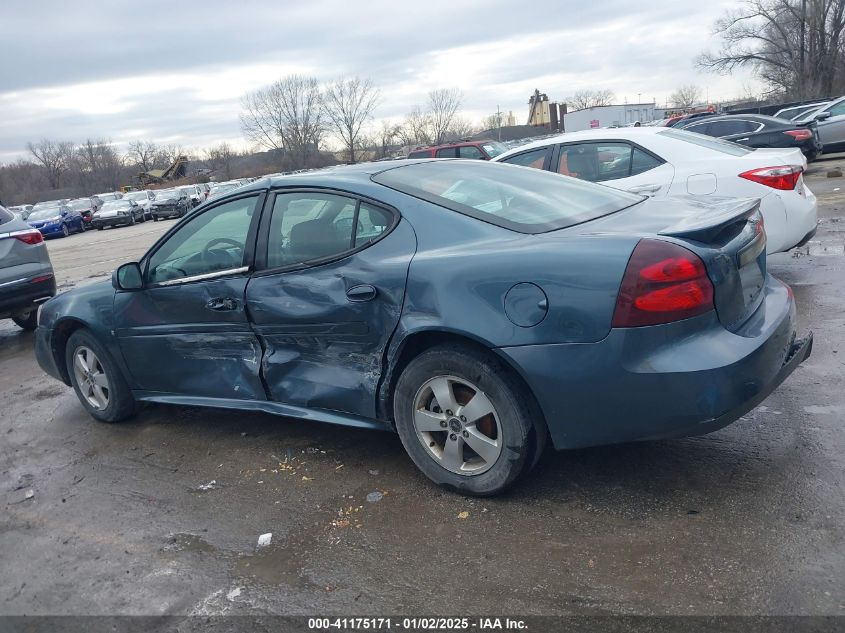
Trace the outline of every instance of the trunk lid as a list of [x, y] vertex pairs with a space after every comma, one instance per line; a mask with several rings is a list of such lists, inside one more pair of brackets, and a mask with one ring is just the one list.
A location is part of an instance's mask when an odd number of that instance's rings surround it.
[[735, 332], [761, 304], [766, 270], [766, 238], [758, 199], [737, 199], [733, 198], [711, 199], [705, 202], [693, 197], [674, 197], [662, 200], [650, 199], [620, 212], [581, 225], [580, 232], [627, 233], [645, 237], [662, 236], [676, 240], [703, 260], [714, 289], [714, 303], [720, 321], [728, 329]]

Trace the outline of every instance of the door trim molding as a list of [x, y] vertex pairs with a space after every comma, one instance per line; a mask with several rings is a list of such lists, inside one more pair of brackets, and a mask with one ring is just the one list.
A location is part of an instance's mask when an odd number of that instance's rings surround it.
[[185, 277], [177, 279], [163, 281], [148, 285], [151, 288], [157, 287], [178, 285], [190, 282], [208, 280], [231, 275], [244, 273], [249, 271], [249, 266], [242, 266], [240, 267]]

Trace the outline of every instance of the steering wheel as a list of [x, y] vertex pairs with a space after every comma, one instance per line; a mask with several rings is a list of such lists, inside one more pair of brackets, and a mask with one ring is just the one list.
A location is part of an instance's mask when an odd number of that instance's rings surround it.
[[201, 253], [201, 259], [205, 262], [209, 262], [211, 259], [211, 252], [213, 248], [219, 245], [224, 244], [235, 247], [241, 251], [241, 260], [243, 256], [244, 245], [232, 238], [220, 237], [219, 238], [215, 238], [208, 242]]

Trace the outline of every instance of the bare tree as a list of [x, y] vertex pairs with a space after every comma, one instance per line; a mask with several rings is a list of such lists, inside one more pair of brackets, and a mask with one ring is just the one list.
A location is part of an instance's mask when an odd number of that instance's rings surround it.
[[267, 149], [282, 149], [293, 155], [295, 166], [305, 167], [310, 157], [318, 151], [325, 125], [320, 90], [315, 78], [298, 75], [291, 75], [268, 86], [247, 94], [242, 99], [242, 111], [240, 117], [243, 132], [248, 139]]
[[402, 126], [399, 132], [400, 137], [405, 145], [411, 146], [418, 144], [431, 144], [434, 140], [431, 134], [432, 122], [431, 115], [423, 111], [419, 106], [415, 106], [406, 116]]
[[378, 134], [378, 140], [380, 147], [380, 152], [379, 159], [388, 156], [389, 148], [400, 135], [401, 125], [398, 124], [388, 119], [384, 119], [379, 127]]
[[444, 136], [444, 141], [450, 141], [448, 142], [459, 140], [469, 137], [480, 131], [475, 124], [467, 118], [459, 116], [455, 116], [452, 121], [447, 131]]
[[154, 168], [156, 158], [160, 150], [159, 146], [153, 142], [139, 140], [129, 143], [127, 151], [127, 160], [138, 167], [142, 172], [146, 172]]
[[189, 152], [182, 146], [178, 144], [167, 144], [159, 147], [153, 161], [154, 168], [160, 169], [164, 169], [168, 167], [180, 156], [188, 156]]
[[681, 86], [669, 96], [669, 101], [673, 107], [681, 109], [688, 109], [700, 102], [701, 98], [701, 90], [698, 86], [691, 84]]
[[482, 131], [495, 130], [499, 128], [501, 124], [501, 117], [495, 113], [483, 118], [480, 123], [480, 127]]
[[696, 60], [700, 67], [727, 75], [736, 68], [749, 67], [767, 84], [770, 92], [802, 99], [833, 95], [845, 89], [845, 0], [745, 0], [738, 9], [729, 10], [716, 22], [714, 32], [721, 37], [722, 45], [718, 52], [705, 52]]
[[213, 171], [221, 171], [225, 179], [228, 180], [232, 178], [232, 161], [237, 154], [232, 149], [227, 142], [223, 142], [218, 145], [211, 147], [205, 150], [204, 155], [209, 167]]
[[581, 90], [565, 100], [570, 110], [578, 110], [601, 106], [611, 105], [615, 99], [615, 95], [611, 90]]
[[70, 167], [74, 149], [73, 142], [57, 142], [47, 139], [43, 139], [37, 143], [27, 143], [27, 149], [45, 169], [50, 187], [56, 189], [60, 187], [62, 176]]
[[328, 127], [341, 141], [348, 154], [350, 163], [356, 163], [355, 151], [361, 140], [362, 130], [365, 124], [369, 122], [380, 98], [379, 90], [373, 85], [371, 79], [362, 79], [358, 76], [350, 78], [341, 78], [329, 84], [324, 88], [322, 103]]
[[101, 189], [117, 189], [120, 185], [121, 169], [123, 165], [122, 159], [115, 149], [110, 140], [100, 139], [95, 141], [88, 138], [85, 143], [77, 148], [74, 154], [74, 160], [75, 172], [84, 190]]
[[430, 132], [431, 140], [435, 145], [443, 143], [463, 100], [463, 94], [458, 88], [438, 89], [429, 92], [428, 110], [430, 121]]

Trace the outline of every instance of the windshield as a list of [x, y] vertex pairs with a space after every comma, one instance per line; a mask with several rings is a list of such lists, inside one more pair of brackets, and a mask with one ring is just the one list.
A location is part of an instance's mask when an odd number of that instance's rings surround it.
[[157, 201], [163, 200], [174, 199], [179, 197], [179, 192], [172, 190], [165, 190], [156, 192], [155, 196]]
[[482, 143], [482, 146], [490, 158], [494, 158], [499, 155], [505, 152], [508, 149], [500, 143], [496, 142], [490, 142], [488, 143]]
[[48, 208], [44, 208], [32, 211], [28, 217], [28, 220], [42, 220], [60, 216], [60, 211], [59, 207], [50, 207]]
[[612, 213], [641, 202], [644, 198], [607, 187], [539, 170], [495, 163], [468, 161], [420, 163], [387, 170], [371, 177], [375, 182], [469, 216], [509, 229], [526, 233], [537, 233], [564, 228]]
[[752, 152], [754, 148], [749, 148], [745, 146], [722, 139], [716, 138], [693, 132], [672, 128], [668, 128], [657, 133], [667, 137], [693, 144], [702, 147], [725, 154], [736, 156], [744, 156]]
[[84, 199], [77, 200], [73, 200], [65, 205], [74, 210], [83, 210], [90, 209], [92, 206], [90, 200]]
[[33, 211], [42, 209], [47, 208], [51, 208], [55, 207], [60, 203], [56, 199], [51, 201], [47, 201], [36, 203], [33, 207]]
[[124, 195], [124, 199], [138, 200], [142, 200], [147, 199], [147, 191], [140, 191], [138, 192], [132, 192]]
[[128, 201], [120, 200], [116, 200], [104, 204], [101, 210], [110, 210], [125, 209], [131, 206]]

